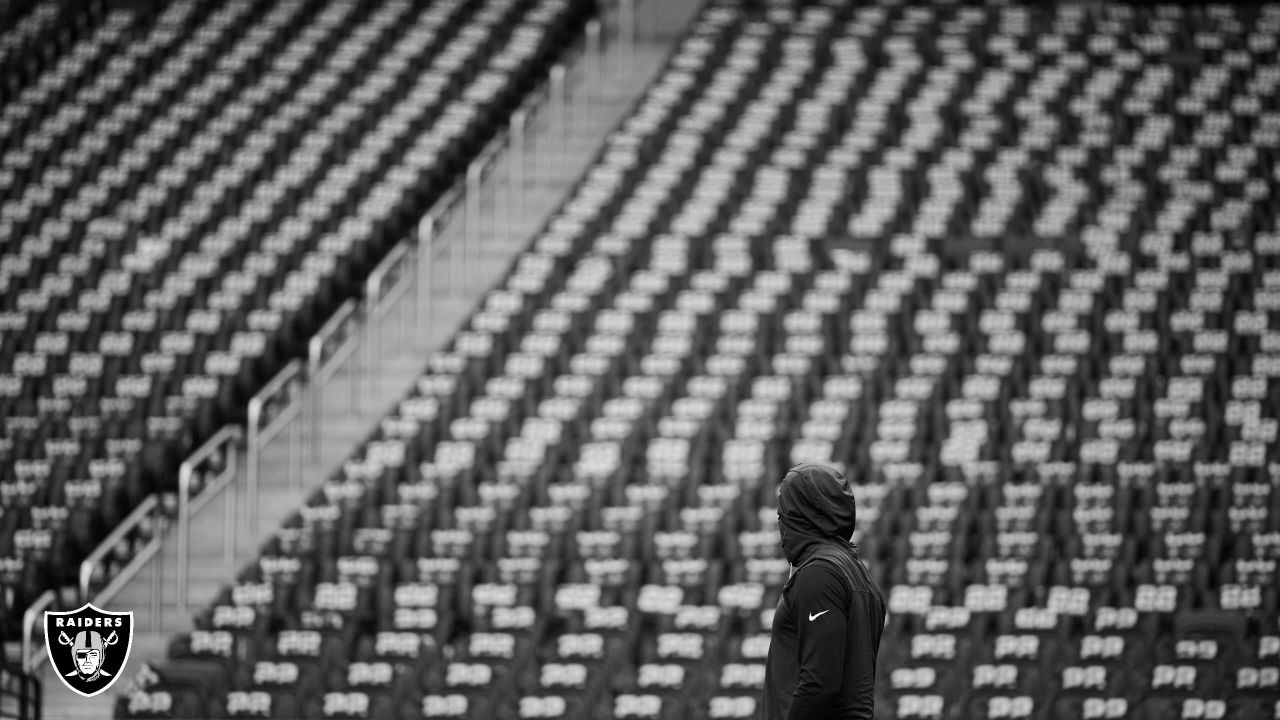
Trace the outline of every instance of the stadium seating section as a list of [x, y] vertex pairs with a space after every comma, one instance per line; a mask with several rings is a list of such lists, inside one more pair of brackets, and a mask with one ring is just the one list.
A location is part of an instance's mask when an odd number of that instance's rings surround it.
[[414, 231], [423, 212], [488, 141], [585, 21], [593, 5], [583, 0], [321, 2], [316, 0], [197, 2], [159, 2], [156, 16], [83, 3], [41, 3], [0, 39], [6, 83], [0, 116], [0, 245], [0, 528], [0, 616], [12, 638], [24, 609], [46, 588], [75, 585], [77, 564], [142, 498], [155, 491], [173, 491], [178, 462], [226, 422], [242, 421], [246, 401], [292, 357], [305, 355], [305, 342], [393, 245]]
[[[1280, 719], [1280, 488], [1276, 409], [1280, 407], [1280, 111], [1280, 8], [1274, 5], [866, 3], [745, 4], [713, 0], [560, 209], [402, 402], [169, 650], [169, 661], [143, 669], [116, 705], [116, 717], [537, 718], [756, 718], [772, 610], [789, 569], [778, 548], [773, 487], [790, 463], [838, 463], [858, 483], [860, 548], [891, 604], [877, 687], [877, 717], [893, 720]], [[29, 318], [66, 322], [124, 345], [135, 317], [155, 322], [121, 358], [105, 349], [58, 376], [41, 365], [73, 335], [58, 325], [20, 334], [36, 345], [13, 356], [8, 454], [42, 439], [40, 393], [74, 383], [92, 397], [181, 377], [212, 397], [185, 407], [170, 388], [109, 407], [159, 406], [183, 433], [199, 427], [242, 378], [228, 324], [195, 322], [173, 372], [142, 381], [172, 316], [204, 298], [244, 324], [238, 347], [288, 348], [292, 318], [320, 312], [304, 300], [337, 272], [357, 275], [396, 202], [343, 205], [371, 155], [348, 138], [402, 116], [371, 100], [334, 113], [331, 143], [301, 137], [286, 179], [337, 175], [248, 254], [240, 239], [301, 191], [286, 182], [262, 198], [244, 189], [312, 117], [302, 106], [358, 76], [376, 98], [433, 53], [378, 40], [383, 33], [434, 38], [441, 23], [513, 22], [515, 3], [435, 3], [413, 26], [411, 4], [387, 4], [358, 24], [335, 8], [299, 24], [301, 4], [273, 4], [248, 33], [232, 32], [251, 6], [226, 5], [178, 43], [194, 20], [161, 24], [126, 56], [139, 71], [170, 47], [220, 57], [235, 78], [295, 32], [309, 53], [340, 32], [359, 52], [328, 51], [316, 94], [300, 90], [233, 163], [214, 173], [185, 214], [162, 188], [200, 173], [168, 167], [110, 222], [92, 223], [81, 255], [61, 254], [76, 217], [50, 220], [22, 246], [40, 259], [4, 259], [10, 283], [44, 277], [49, 257], [103, 281], [102, 312], [42, 309], [62, 296], [55, 281], [6, 295], [5, 338]], [[117, 195], [168, 139], [151, 136], [76, 200], [63, 200], [59, 166], [4, 210], [8, 226], [34, 221], [42, 200], [75, 211]], [[136, 107], [169, 109], [177, 136], [218, 92], [243, 92], [242, 113], [201, 126], [233, 132], [283, 91], [229, 82], [205, 93], [185, 78], [196, 98], [140, 88]], [[172, 283], [147, 291], [102, 268], [123, 243], [136, 244], [126, 267], [170, 269]], [[53, 458], [12, 487], [63, 485], [76, 513], [65, 463]], [[386, 180], [448, 170], [433, 144]], [[218, 258], [181, 265], [162, 251], [198, 236]], [[125, 36], [108, 23], [85, 43], [111, 54]], [[4, 166], [25, 174], [44, 153], [24, 148], [8, 152]], [[132, 481], [99, 475], [103, 497], [128, 496]], [[66, 95], [30, 90], [31, 115]], [[164, 63], [165, 73], [197, 72], [203, 57]], [[230, 146], [192, 141], [193, 164]], [[114, 127], [132, 131], [138, 121], [122, 109]], [[454, 115], [461, 133], [480, 112]], [[568, 10], [544, 1], [546, 19]]]

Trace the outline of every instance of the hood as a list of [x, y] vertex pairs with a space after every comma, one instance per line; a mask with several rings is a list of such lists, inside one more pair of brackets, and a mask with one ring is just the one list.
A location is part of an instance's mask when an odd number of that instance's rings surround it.
[[799, 566], [816, 546], [824, 543], [838, 545], [856, 554], [856, 546], [849, 541], [855, 529], [856, 505], [851, 485], [839, 470], [828, 465], [816, 463], [805, 463], [791, 468], [781, 482], [778, 493], [778, 509], [779, 527], [784, 554], [792, 566]]

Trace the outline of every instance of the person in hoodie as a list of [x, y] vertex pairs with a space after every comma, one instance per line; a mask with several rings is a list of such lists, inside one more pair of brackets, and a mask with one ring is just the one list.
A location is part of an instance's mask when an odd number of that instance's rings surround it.
[[778, 490], [778, 519], [783, 551], [792, 568], [774, 615], [765, 676], [761, 720], [872, 720], [874, 713], [874, 686], [877, 656], [887, 614], [884, 596], [858, 556], [857, 546], [851, 542], [856, 516], [856, 505], [850, 484], [835, 467], [810, 462], [789, 469]]

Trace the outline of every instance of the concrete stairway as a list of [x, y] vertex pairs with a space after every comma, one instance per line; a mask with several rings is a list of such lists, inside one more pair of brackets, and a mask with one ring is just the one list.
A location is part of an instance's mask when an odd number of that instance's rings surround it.
[[[188, 611], [177, 607], [176, 579], [178, 563], [175, 535], [171, 528], [160, 553], [104, 609], [135, 612], [135, 637], [127, 668], [109, 693], [87, 700], [68, 692], [45, 662], [42, 666], [45, 720], [68, 720], [111, 717], [114, 704], [143, 663], [161, 664], [173, 634], [191, 630], [192, 621], [257, 553], [258, 547], [344, 461], [375, 424], [403, 397], [423, 370], [427, 354], [444, 344], [458, 330], [487, 290], [504, 277], [514, 257], [526, 247], [594, 157], [607, 133], [617, 125], [661, 67], [679, 33], [698, 6], [675, 0], [651, 0], [645, 10], [655, 18], [639, 25], [644, 35], [633, 44], [615, 43], [604, 51], [602, 63], [580, 63], [570, 75], [569, 125], [561, 127], [555, 111], [548, 108], [533, 124], [533, 140], [525, 155], [524, 209], [494, 213], [495, 197], [501, 210], [508, 193], [506, 160], [489, 177], [482, 246], [467, 256], [476, 263], [465, 287], [450, 275], [462, 249], [461, 211], [441, 235], [444, 246], [431, 269], [429, 286], [431, 312], [418, 333], [402, 334], [400, 312], [410, 312], [411, 299], [382, 321], [383, 338], [397, 338], [394, 349], [376, 355], [371, 368], [355, 368], [364, 352], [359, 347], [345, 368], [320, 389], [320, 433], [313, 458], [303, 442], [302, 482], [294, 489], [288, 481], [289, 430], [271, 444], [262, 457], [260, 498], [249, 508], [243, 490], [234, 499], [238, 525], [234, 557], [228, 562], [223, 549], [226, 498], [216, 498], [193, 520]], [[249, 512], [257, 512], [259, 537], [249, 537], [245, 521]], [[240, 453], [240, 473], [232, 488], [244, 488], [245, 456]], [[362, 383], [360, 370], [369, 374], [373, 382]], [[158, 597], [158, 608], [152, 612], [152, 596]], [[302, 422], [299, 429], [305, 434], [310, 424]]]

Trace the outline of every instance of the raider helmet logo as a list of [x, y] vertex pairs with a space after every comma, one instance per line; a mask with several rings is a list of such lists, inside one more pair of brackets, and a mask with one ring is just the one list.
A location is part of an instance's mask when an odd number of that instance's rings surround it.
[[45, 612], [45, 640], [50, 659], [64, 685], [74, 692], [86, 697], [93, 697], [107, 690], [120, 675], [127, 662], [133, 639], [133, 612], [119, 613], [104, 611], [88, 603], [73, 612]]

